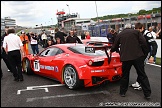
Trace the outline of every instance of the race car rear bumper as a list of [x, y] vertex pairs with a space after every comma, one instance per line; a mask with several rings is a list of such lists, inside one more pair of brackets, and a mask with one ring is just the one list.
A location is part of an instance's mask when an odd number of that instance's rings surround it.
[[84, 86], [86, 87], [98, 85], [106, 81], [112, 82], [115, 81], [120, 80], [122, 76], [122, 73], [120, 69], [119, 69], [117, 74], [109, 70], [110, 72], [99, 73], [91, 74], [91, 77], [87, 79], [84, 79]]

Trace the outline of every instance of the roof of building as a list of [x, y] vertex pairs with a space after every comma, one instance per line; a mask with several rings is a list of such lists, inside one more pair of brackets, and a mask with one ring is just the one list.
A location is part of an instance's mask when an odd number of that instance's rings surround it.
[[91, 18], [69, 18], [65, 20], [62, 22], [66, 22], [72, 20], [91, 20]]

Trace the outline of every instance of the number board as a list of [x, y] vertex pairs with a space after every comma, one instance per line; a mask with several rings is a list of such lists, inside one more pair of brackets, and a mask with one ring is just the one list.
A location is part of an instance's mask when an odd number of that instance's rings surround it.
[[93, 47], [85, 47], [85, 52], [88, 53], [95, 53], [95, 48]]
[[39, 60], [36, 60], [32, 63], [34, 63], [34, 71], [40, 71], [40, 65]]

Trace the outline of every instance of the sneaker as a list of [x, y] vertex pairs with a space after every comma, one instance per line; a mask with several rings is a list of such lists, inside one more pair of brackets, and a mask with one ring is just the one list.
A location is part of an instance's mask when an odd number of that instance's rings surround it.
[[142, 87], [140, 86], [138, 87], [134, 87], [134, 90], [138, 90], [141, 91], [142, 89]]
[[137, 81], [136, 83], [130, 85], [130, 87], [136, 88], [141, 86], [140, 85]]

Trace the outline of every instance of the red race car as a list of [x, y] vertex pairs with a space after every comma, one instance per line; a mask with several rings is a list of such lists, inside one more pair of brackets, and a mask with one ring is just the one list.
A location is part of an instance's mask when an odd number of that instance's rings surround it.
[[60, 83], [64, 84], [70, 89], [76, 89], [82, 86], [83, 85], [84, 87], [88, 87], [100, 84], [105, 81], [116, 81], [120, 79], [122, 74], [121, 64], [119, 54], [117, 53], [112, 53], [112, 56], [107, 52], [108, 48], [107, 46], [90, 46], [82, 44], [70, 43], [72, 44], [59, 44], [51, 46], [45, 49], [38, 54], [36, 55], [31, 54], [24, 57], [22, 61], [23, 71], [28, 74], [37, 74], [54, 79], [58, 80]]

